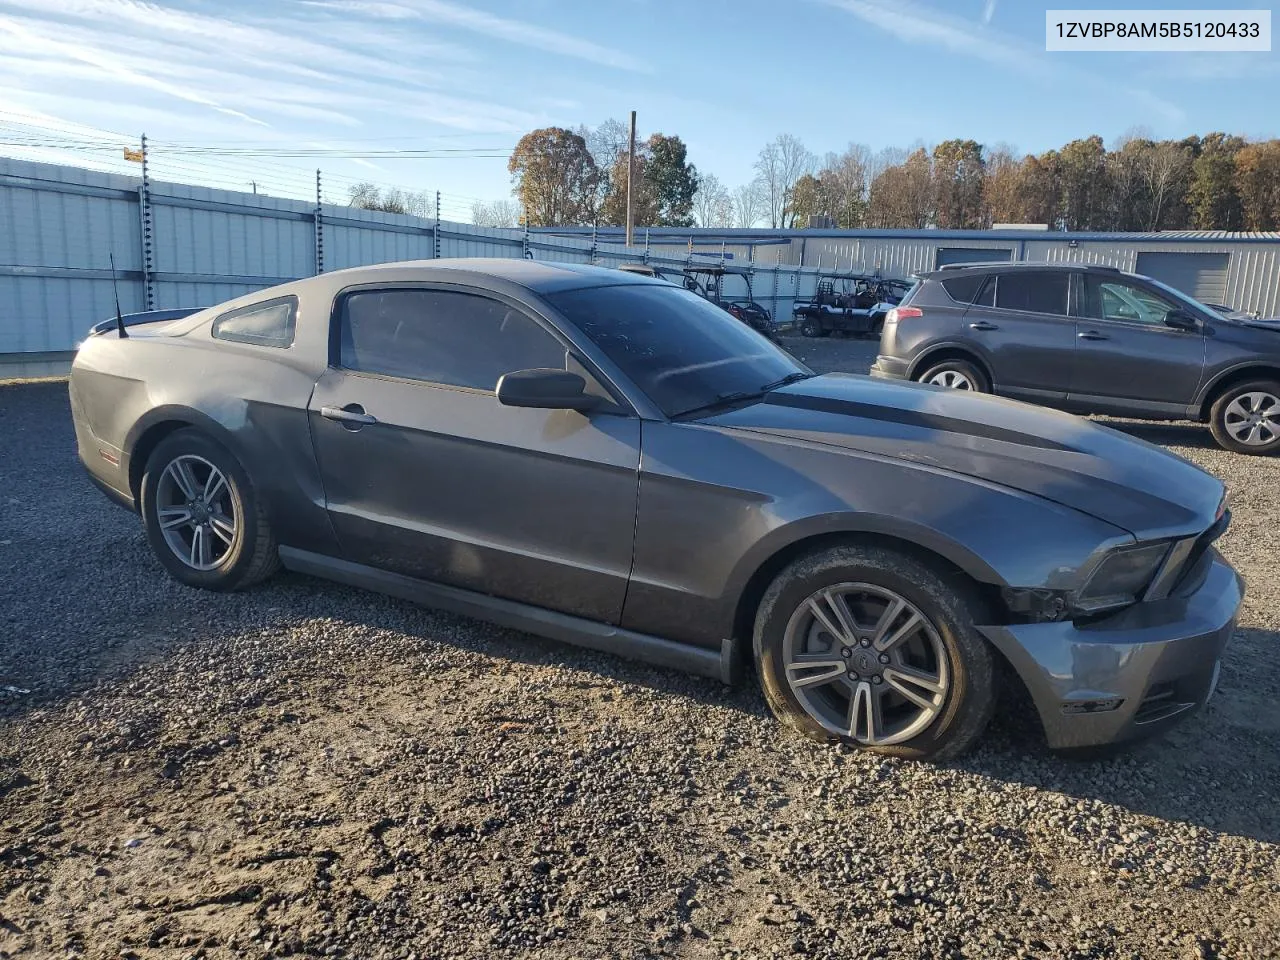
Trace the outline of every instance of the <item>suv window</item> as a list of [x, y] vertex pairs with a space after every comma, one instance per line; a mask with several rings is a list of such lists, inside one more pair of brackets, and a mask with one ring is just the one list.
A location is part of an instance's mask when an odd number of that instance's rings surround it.
[[450, 291], [403, 289], [356, 291], [344, 297], [340, 314], [339, 365], [348, 369], [493, 392], [498, 379], [506, 373], [529, 368], [565, 369], [566, 351], [561, 343], [528, 315], [501, 302], [477, 295]]
[[941, 282], [949, 297], [958, 303], [969, 304], [973, 302], [987, 277], [985, 274], [954, 276]]
[[1067, 310], [1070, 273], [1066, 271], [1018, 271], [1000, 274], [995, 293], [995, 307], [1048, 314], [1067, 315]]
[[230, 341], [282, 348], [290, 347], [293, 342], [297, 301], [295, 297], [286, 297], [237, 309], [220, 316], [215, 320], [211, 332], [213, 337]]
[[1083, 293], [1081, 315], [1090, 319], [1107, 320], [1154, 325], [1164, 325], [1167, 315], [1175, 306], [1148, 289], [1122, 281], [1102, 278], [1094, 275], [1083, 274]]

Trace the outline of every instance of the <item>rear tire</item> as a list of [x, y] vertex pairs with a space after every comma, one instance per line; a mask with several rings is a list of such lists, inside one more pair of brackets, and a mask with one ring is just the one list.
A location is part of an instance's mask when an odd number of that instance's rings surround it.
[[782, 723], [819, 742], [843, 742], [878, 753], [910, 759], [941, 760], [964, 752], [982, 735], [993, 713], [996, 700], [996, 678], [991, 650], [974, 625], [982, 604], [974, 597], [972, 585], [960, 574], [945, 574], [909, 555], [881, 547], [845, 545], [821, 550], [797, 559], [777, 576], [763, 596], [755, 621], [754, 650], [766, 702]]
[[972, 363], [961, 359], [947, 359], [929, 367], [916, 379], [920, 382], [927, 383], [954, 389], [983, 393], [991, 392], [991, 385], [984, 373]]
[[242, 465], [226, 448], [194, 428], [185, 428], [162, 439], [148, 459], [141, 485], [141, 510], [149, 542], [158, 560], [175, 579], [190, 586], [219, 591], [241, 590], [269, 577], [279, 566], [278, 550], [269, 518]]
[[1269, 380], [1247, 381], [1230, 387], [1212, 405], [1209, 422], [1211, 432], [1216, 442], [1225, 449], [1242, 454], [1263, 455], [1280, 451], [1280, 382]]

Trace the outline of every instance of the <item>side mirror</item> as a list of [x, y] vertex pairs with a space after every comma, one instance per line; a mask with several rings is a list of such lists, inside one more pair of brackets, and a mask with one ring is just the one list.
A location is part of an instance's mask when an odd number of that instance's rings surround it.
[[580, 411], [589, 410], [599, 402], [599, 397], [585, 393], [586, 379], [579, 374], [557, 369], [535, 368], [504, 374], [498, 381], [495, 393], [500, 404], [509, 406], [548, 409], [568, 409]]
[[1199, 329], [1199, 323], [1197, 319], [1190, 314], [1180, 309], [1175, 308], [1167, 313], [1164, 321], [1167, 326], [1177, 329], [1193, 331]]

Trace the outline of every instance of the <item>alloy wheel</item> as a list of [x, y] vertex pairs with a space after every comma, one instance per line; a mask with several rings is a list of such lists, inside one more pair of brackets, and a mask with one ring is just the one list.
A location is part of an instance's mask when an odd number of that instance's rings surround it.
[[157, 521], [166, 544], [183, 563], [195, 570], [208, 571], [220, 567], [231, 554], [240, 520], [238, 506], [225, 476], [214, 464], [200, 456], [187, 454], [174, 458], [164, 469], [157, 485], [156, 501]]
[[967, 375], [958, 370], [946, 369], [934, 373], [926, 382], [956, 390], [974, 390], [974, 385]]
[[1240, 394], [1228, 404], [1223, 413], [1223, 425], [1228, 434], [1239, 443], [1249, 446], [1262, 446], [1270, 443], [1280, 437], [1280, 399], [1270, 393], [1262, 391], [1254, 391]]
[[868, 746], [887, 746], [911, 740], [929, 727], [943, 709], [951, 685], [946, 650], [935, 626], [914, 604], [890, 589], [866, 583], [843, 583], [819, 589], [800, 604], [788, 622], [783, 640], [783, 662], [787, 684], [805, 711], [828, 731]]

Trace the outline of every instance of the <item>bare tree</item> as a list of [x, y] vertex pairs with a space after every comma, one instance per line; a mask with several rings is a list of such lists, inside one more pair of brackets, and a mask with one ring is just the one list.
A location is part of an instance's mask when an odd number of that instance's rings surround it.
[[475, 226], [497, 228], [513, 228], [518, 225], [519, 217], [519, 207], [515, 202], [509, 199], [502, 199], [489, 203], [481, 201], [475, 201], [472, 206], [472, 221]]
[[734, 226], [735, 206], [733, 198], [718, 178], [711, 174], [705, 174], [701, 179], [693, 204], [693, 211], [698, 225], [702, 227], [717, 227], [722, 228]]
[[1160, 141], [1144, 152], [1138, 164], [1139, 174], [1144, 185], [1148, 203], [1145, 227], [1149, 230], [1162, 230], [1172, 199], [1184, 192], [1190, 175], [1192, 159], [1188, 150], [1179, 143], [1172, 141]]
[[758, 180], [753, 180], [740, 186], [733, 192], [732, 197], [735, 225], [740, 228], [748, 228], [756, 226], [766, 211], [766, 204], [762, 187]]
[[803, 175], [812, 173], [816, 163], [816, 158], [799, 139], [789, 134], [780, 134], [762, 149], [754, 165], [761, 185], [771, 227], [789, 228], [794, 225], [794, 213], [790, 211], [792, 193], [796, 183]]

